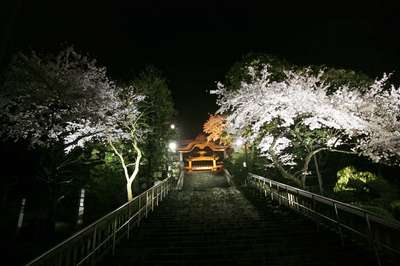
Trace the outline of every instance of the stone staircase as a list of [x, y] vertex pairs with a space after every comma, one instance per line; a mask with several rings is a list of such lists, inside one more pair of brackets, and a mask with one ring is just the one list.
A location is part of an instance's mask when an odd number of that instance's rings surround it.
[[106, 257], [101, 265], [247, 265], [353, 265], [377, 265], [373, 252], [361, 247], [350, 241], [346, 241], [343, 248], [340, 243], [340, 239], [338, 235], [323, 228], [319, 228], [312, 222], [289, 210], [280, 208], [269, 201], [254, 194], [254, 190], [246, 187], [238, 188], [228, 185], [224, 176], [207, 173], [186, 174], [182, 191], [172, 193], [166, 201], [162, 203], [134, 233], [132, 239], [119, 244], [115, 256]]

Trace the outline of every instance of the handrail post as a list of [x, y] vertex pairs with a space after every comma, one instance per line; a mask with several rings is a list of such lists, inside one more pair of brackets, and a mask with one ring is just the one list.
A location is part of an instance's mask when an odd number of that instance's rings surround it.
[[280, 188], [278, 184], [277, 186], [277, 192], [278, 198], [279, 206], [281, 206], [281, 201]]
[[95, 251], [97, 247], [96, 243], [97, 231], [97, 225], [95, 225], [93, 233], [92, 244], [92, 250], [93, 254], [90, 256], [92, 257], [90, 261], [93, 266], [95, 263]]
[[342, 231], [341, 224], [339, 220], [339, 216], [336, 203], [334, 201], [333, 204], [336, 220], [339, 233], [342, 247], [344, 247], [344, 240]]
[[369, 239], [370, 245], [374, 251], [378, 266], [381, 266], [381, 263], [378, 251], [375, 244], [374, 237], [372, 231], [371, 225], [370, 222], [369, 216], [365, 211], [365, 215], [367, 226]]
[[72, 263], [74, 266], [77, 262], [78, 256], [78, 252], [76, 247], [72, 249]]
[[141, 195], [139, 195], [138, 200], [138, 214], [137, 223], [137, 227], [139, 226], [141, 221], [142, 215], [142, 202], [141, 197], [142, 199]]
[[300, 191], [297, 187], [296, 189], [297, 193], [297, 197], [296, 202], [298, 204], [296, 204], [298, 212], [301, 208], [300, 207], [300, 200], [299, 202], [300, 198]]
[[56, 258], [55, 264], [56, 263], [55, 265], [57, 266], [61, 266], [62, 264], [62, 259], [61, 254], [58, 254], [58, 256]]
[[165, 183], [166, 182], [162, 183], [161, 188], [161, 201], [162, 201], [164, 197]]
[[165, 187], [165, 196], [167, 196], [169, 192], [170, 184], [169, 182], [166, 182]]
[[158, 206], [159, 202], [159, 197], [161, 189], [161, 186], [160, 186], [156, 188], [156, 206]]
[[289, 196], [288, 187], [286, 184], [286, 188], [287, 200], [287, 206], [290, 206], [290, 202], [288, 201], [290, 201]]
[[130, 235], [130, 226], [131, 210], [131, 204], [129, 204], [128, 206], [128, 210], [127, 225], [127, 238], [129, 241]]
[[146, 191], [146, 197], [145, 212], [145, 216], [147, 219], [148, 211], [148, 191]]
[[313, 194], [311, 194], [312, 200], [312, 210], [315, 211], [316, 207], [316, 202], [315, 198]]
[[152, 188], [151, 193], [151, 209], [153, 213], [154, 210], [154, 188]]
[[270, 193], [271, 201], [275, 200], [274, 199], [272, 186], [272, 182], [271, 179], [269, 183], [270, 185]]
[[114, 257], [115, 253], [116, 237], [116, 233], [117, 221], [117, 217], [114, 218], [113, 231], [113, 235], [112, 250], [112, 254]]
[[266, 184], [265, 180], [263, 180], [263, 187], [264, 193], [264, 197], [267, 197]]

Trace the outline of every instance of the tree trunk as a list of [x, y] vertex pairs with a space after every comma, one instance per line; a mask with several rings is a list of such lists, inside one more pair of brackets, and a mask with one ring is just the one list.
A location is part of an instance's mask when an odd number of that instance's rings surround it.
[[276, 143], [276, 139], [275, 138], [269, 149], [269, 153], [271, 156], [273, 163], [278, 170], [284, 178], [294, 181], [296, 184], [301, 186], [303, 184], [297, 178], [285, 170], [283, 166], [280, 163], [273, 149], [273, 148]]
[[294, 181], [296, 184], [301, 186], [301, 183], [299, 179], [298, 179], [294, 176], [285, 170], [283, 166], [280, 164], [278, 160], [274, 154], [271, 154], [271, 157], [273, 162], [275, 166], [284, 178]]
[[128, 201], [134, 200], [133, 199], [133, 195], [132, 186], [132, 182], [127, 182], [126, 188], [127, 190], [127, 195]]
[[[319, 152], [323, 150], [326, 150], [326, 148], [318, 148], [320, 149], [313, 150], [310, 152], [308, 154], [305, 159], [303, 166], [301, 181], [302, 186], [305, 187], [306, 183], [306, 178], [308, 173], [309, 165], [310, 162], [313, 157]], [[310, 148], [309, 150], [311, 150]]]
[[319, 170], [319, 166], [317, 156], [317, 155], [316, 153], [314, 157], [313, 155], [314, 163], [315, 167], [318, 180], [319, 188], [321, 196], [322, 195], [324, 194], [323, 183], [322, 177]]
[[[137, 157], [136, 157], [134, 170], [132, 174], [129, 179], [132, 187], [133, 180], [134, 181], [138, 178], [136, 178], [139, 172], [141, 157], [142, 159], [142, 153], [139, 147], [138, 146], [136, 141], [134, 141], [133, 144], [133, 146], [137, 154]], [[138, 182], [134, 182], [138, 184], [140, 183]], [[138, 179], [137, 181], [139, 181]], [[140, 189], [139, 187], [138, 189]]]
[[[128, 167], [122, 154], [122, 152], [119, 152], [112, 142], [112, 140], [108, 138], [108, 141], [115, 154], [119, 157], [124, 173], [127, 184], [126, 185], [128, 202], [129, 200], [130, 202], [133, 198], [133, 194], [132, 187], [133, 182], [136, 178], [139, 172], [140, 162], [142, 157], [142, 153], [140, 149], [136, 140], [135, 141], [134, 139], [132, 144], [137, 154], [134, 165], [134, 169], [131, 175], [129, 174]], [[133, 132], [132, 134], [132, 138], [134, 138]]]
[[329, 148], [325, 148], [327, 147], [323, 148], [319, 148], [315, 150], [313, 150], [306, 156], [303, 167], [302, 178], [301, 182], [304, 188], [306, 181], [306, 179], [309, 167], [309, 164], [312, 158], [317, 154], [322, 151], [326, 150], [332, 152], [342, 153], [346, 154], [350, 154], [352, 155], [357, 153], [350, 151], [346, 151]]
[[136, 178], [137, 175], [139, 171], [140, 162], [142, 155], [141, 151], [137, 145], [136, 141], [133, 142], [134, 149], [135, 149], [138, 155], [137, 156], [134, 165], [134, 169], [132, 175], [129, 174], [128, 168], [124, 158], [121, 152], [120, 153], [109, 138], [108, 141], [114, 152], [118, 157], [120, 160], [122, 167], [124, 171], [125, 178], [127, 183], [126, 182], [127, 198], [130, 202], [133, 198], [133, 193], [132, 186], [133, 182]]

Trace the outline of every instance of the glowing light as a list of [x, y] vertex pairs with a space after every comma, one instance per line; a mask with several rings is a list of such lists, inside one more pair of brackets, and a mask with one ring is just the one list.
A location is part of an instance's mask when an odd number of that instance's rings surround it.
[[237, 147], [238, 146], [242, 146], [243, 144], [243, 140], [240, 138], [238, 138], [235, 143]]
[[171, 129], [175, 129], [175, 125], [173, 124], [171, 124], [170, 127]]
[[176, 152], [177, 145], [176, 142], [170, 142], [168, 146], [169, 148], [172, 152]]

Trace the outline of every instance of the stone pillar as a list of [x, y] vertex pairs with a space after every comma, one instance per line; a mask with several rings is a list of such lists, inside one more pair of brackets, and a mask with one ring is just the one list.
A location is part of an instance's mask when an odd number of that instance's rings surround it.
[[21, 204], [18, 220], [17, 225], [17, 235], [19, 234], [23, 224], [24, 215], [25, 211], [26, 198], [23, 198]]
[[179, 153], [180, 162], [183, 162], [183, 154], [184, 153], [180, 152]]
[[83, 187], [81, 190], [79, 202], [78, 209], [78, 214], [77, 225], [78, 227], [82, 225], [83, 223], [84, 210], [85, 190]]

